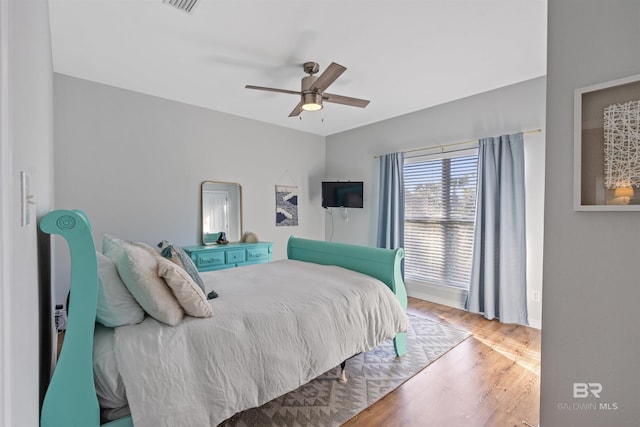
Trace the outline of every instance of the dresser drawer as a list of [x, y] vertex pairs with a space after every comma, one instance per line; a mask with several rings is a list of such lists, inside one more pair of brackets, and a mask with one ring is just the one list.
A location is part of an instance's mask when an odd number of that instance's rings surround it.
[[258, 248], [249, 248], [246, 250], [247, 256], [247, 262], [264, 262], [269, 261], [269, 248], [265, 247], [260, 247]]
[[229, 250], [225, 252], [226, 259], [226, 263], [229, 264], [238, 263], [242, 263], [246, 261], [246, 251], [243, 249], [239, 249], [237, 250]]
[[237, 267], [254, 264], [271, 262], [272, 252], [272, 245], [270, 242], [248, 243], [242, 243], [238, 242], [225, 245], [195, 246], [188, 246], [183, 248], [195, 263], [196, 267], [199, 271], [211, 271]]
[[225, 257], [223, 252], [210, 252], [206, 253], [200, 253], [196, 254], [196, 260], [195, 264], [198, 269], [203, 268], [208, 268], [226, 264], [225, 263]]

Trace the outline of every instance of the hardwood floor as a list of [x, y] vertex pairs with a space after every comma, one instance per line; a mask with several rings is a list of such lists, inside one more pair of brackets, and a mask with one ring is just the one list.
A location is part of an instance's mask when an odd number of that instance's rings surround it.
[[461, 310], [409, 297], [409, 312], [469, 331], [472, 336], [432, 363], [426, 368], [382, 399], [345, 423], [343, 427], [367, 426], [403, 427], [478, 427], [516, 427], [538, 426], [539, 418], [540, 345], [541, 335], [539, 330], [522, 326], [489, 321], [478, 315]]

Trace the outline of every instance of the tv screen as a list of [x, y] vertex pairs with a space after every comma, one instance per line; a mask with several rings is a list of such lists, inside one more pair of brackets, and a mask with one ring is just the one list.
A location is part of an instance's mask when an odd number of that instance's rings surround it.
[[354, 181], [342, 182], [339, 181], [333, 182], [322, 181], [322, 205], [324, 208], [333, 207], [358, 208], [363, 208], [363, 182], [352, 182]]

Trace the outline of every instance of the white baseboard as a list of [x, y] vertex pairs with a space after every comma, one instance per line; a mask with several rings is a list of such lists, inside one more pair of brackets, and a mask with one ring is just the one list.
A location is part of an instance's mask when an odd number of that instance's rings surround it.
[[407, 280], [405, 284], [409, 296], [456, 308], [460, 309], [464, 309], [467, 294], [467, 290], [447, 286], [437, 285], [409, 280]]
[[538, 319], [529, 317], [528, 319], [529, 325], [530, 327], [541, 330], [541, 319]]
[[[437, 285], [409, 280], [407, 280], [405, 284], [408, 296], [460, 309], [465, 310], [465, 305], [467, 294], [467, 290], [448, 286]], [[541, 319], [529, 317], [528, 321], [531, 328], [541, 329]]]

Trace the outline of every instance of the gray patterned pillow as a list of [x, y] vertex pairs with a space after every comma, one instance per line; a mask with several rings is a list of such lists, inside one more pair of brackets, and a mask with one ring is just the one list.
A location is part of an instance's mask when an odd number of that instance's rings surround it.
[[161, 255], [180, 266], [189, 274], [196, 284], [200, 287], [203, 292], [205, 292], [203, 280], [201, 278], [195, 265], [187, 253], [182, 248], [171, 245], [168, 241], [164, 240], [157, 245], [161, 250]]

